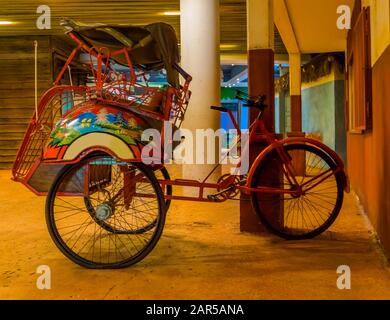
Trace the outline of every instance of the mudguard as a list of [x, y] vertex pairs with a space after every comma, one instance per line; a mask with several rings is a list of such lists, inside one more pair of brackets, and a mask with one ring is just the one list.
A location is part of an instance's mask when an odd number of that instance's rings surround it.
[[142, 133], [144, 130], [152, 127], [148, 121], [143, 117], [129, 110], [114, 106], [89, 101], [73, 109], [62, 117], [57, 123], [50, 135], [49, 140], [44, 150], [42, 160], [46, 163], [73, 163], [84, 157], [90, 153], [98, 151], [103, 151], [120, 160], [127, 161], [140, 161], [142, 149], [146, 143], [141, 140]]
[[345, 166], [343, 161], [337, 153], [329, 147], [319, 141], [313, 139], [297, 137], [295, 138], [288, 138], [274, 143], [267, 147], [256, 159], [251, 167], [248, 177], [247, 186], [250, 187], [252, 182], [252, 179], [254, 172], [269, 152], [281, 145], [285, 146], [293, 144], [303, 144], [310, 145], [326, 153], [335, 163], [340, 171], [342, 175], [343, 181], [343, 185], [345, 192], [350, 193], [350, 184], [349, 179], [345, 170]]

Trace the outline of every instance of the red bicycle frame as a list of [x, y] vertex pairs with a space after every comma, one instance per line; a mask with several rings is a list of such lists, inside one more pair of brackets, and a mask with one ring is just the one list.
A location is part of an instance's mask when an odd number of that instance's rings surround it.
[[[231, 184], [227, 183], [207, 183], [207, 181], [220, 165], [218, 163], [209, 174], [202, 182], [191, 180], [159, 180], [163, 190], [168, 186], [181, 186], [199, 188], [198, 197], [166, 195], [166, 200], [178, 200], [208, 202], [223, 202], [229, 199], [222, 197], [204, 197], [204, 189], [210, 189], [223, 190], [218, 194], [222, 195], [228, 187], [236, 188], [246, 194], [257, 193], [280, 194], [289, 194], [295, 196], [300, 196], [314, 188], [329, 177], [331, 175], [340, 171], [344, 172], [345, 179], [344, 184], [345, 190], [349, 192], [349, 185], [347, 176], [345, 175], [343, 163], [335, 152], [320, 142], [307, 138], [300, 138], [280, 140], [276, 139], [275, 134], [269, 132], [266, 127], [262, 119], [263, 111], [260, 111], [256, 119], [249, 128], [249, 141], [244, 146], [240, 155], [249, 155], [249, 150], [250, 146], [258, 142], [262, 143], [266, 142], [268, 146], [258, 157], [251, 167], [246, 177], [242, 176], [239, 183], [234, 184], [235, 176], [231, 176]], [[286, 144], [294, 144], [292, 143], [310, 144], [324, 151], [331, 156], [337, 166], [336, 170], [331, 169], [319, 175], [300, 185], [296, 178], [296, 174], [290, 157], [284, 148]], [[282, 163], [280, 167], [292, 188], [290, 190], [267, 187], [262, 187], [252, 188], [251, 183], [254, 171], [267, 154], [275, 149]], [[231, 110], [223, 108], [211, 108], [223, 112], [227, 112], [232, 123], [238, 134], [238, 138], [236, 142], [230, 149], [230, 151], [238, 146], [239, 150], [242, 140], [242, 132]], [[237, 167], [241, 167], [241, 160]]]

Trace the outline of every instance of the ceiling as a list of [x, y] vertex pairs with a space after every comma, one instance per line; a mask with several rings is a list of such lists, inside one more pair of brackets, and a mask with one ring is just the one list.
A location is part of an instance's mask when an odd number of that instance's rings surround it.
[[[63, 31], [59, 24], [61, 17], [68, 17], [86, 23], [128, 24], [143, 25], [160, 21], [171, 24], [179, 36], [180, 32], [180, 16], [163, 14], [169, 12], [178, 12], [180, 8], [180, 0], [55, 0], [47, 0], [43, 2], [51, 8], [52, 24], [52, 30], [40, 30], [36, 28], [36, 21], [40, 14], [36, 13], [37, 7], [43, 4], [40, 0], [1, 0], [0, 11], [0, 21], [12, 21], [16, 23], [9, 26], [0, 25], [0, 36], [27, 35], [46, 35], [51, 34], [62, 35]], [[326, 52], [344, 51], [346, 43], [346, 30], [339, 30], [336, 26], [337, 16], [337, 6], [342, 5], [349, 5], [352, 10], [355, 0], [274, 0], [275, 40], [275, 63], [288, 63], [288, 53], [302, 53], [302, 63], [311, 58], [311, 54]], [[225, 65], [222, 69], [224, 77], [224, 86], [245, 86], [247, 79], [246, 57], [247, 46], [246, 0], [220, 0], [221, 38], [221, 48], [222, 60]], [[160, 75], [155, 75], [157, 80]]]
[[[47, 0], [43, 2], [51, 8], [52, 20], [52, 30], [38, 30], [35, 25], [37, 17], [41, 14], [36, 13], [37, 7], [43, 3], [39, 0], [1, 0], [0, 11], [0, 20], [12, 21], [17, 22], [10, 26], [0, 26], [0, 36], [51, 34], [62, 34], [62, 30], [59, 26], [60, 17], [67, 17], [87, 23], [144, 24], [160, 21], [170, 23], [180, 34], [180, 15], [164, 15], [164, 12], [178, 12], [180, 5], [180, 0]], [[315, 53], [341, 51], [345, 50], [346, 31], [336, 28], [337, 14], [337, 6], [342, 5], [348, 5], [352, 8], [355, 0], [274, 0], [275, 27], [275, 53], [284, 55], [288, 52]], [[246, 0], [220, 0], [221, 22], [221, 54], [232, 57], [241, 55], [241, 60], [245, 61], [244, 55], [247, 51], [246, 38]]]
[[[146, 24], [159, 21], [166, 22], [172, 25], [179, 35], [180, 29], [180, 17], [163, 15], [164, 12], [172, 12], [179, 11], [180, 0], [144, 0], [140, 1], [118, 0], [47, 0], [43, 2], [39, 0], [2, 0], [0, 7], [0, 20], [14, 21], [18, 23], [11, 26], [0, 26], [0, 36], [49, 34], [47, 30], [38, 30], [35, 26], [36, 20], [39, 15], [35, 12], [39, 5], [46, 4], [51, 8], [52, 26], [51, 34], [61, 34], [62, 30], [59, 26], [60, 17], [67, 17], [87, 23], [99, 22], [103, 23], [128, 24]], [[222, 54], [242, 54], [247, 52], [246, 37], [246, 0], [221, 0], [220, 10], [221, 14], [221, 48]], [[275, 29], [275, 51], [279, 54], [285, 54], [286, 50], [278, 32]]]
[[[282, 37], [288, 48], [290, 45], [294, 48], [291, 37], [295, 36], [296, 44], [300, 53], [318, 53], [344, 51], [346, 46], [347, 30], [341, 30], [337, 28], [337, 20], [340, 15], [337, 12], [337, 8], [341, 5], [346, 5], [353, 9], [355, 0], [274, 0], [276, 5], [275, 15], [284, 15], [284, 18], [279, 20], [275, 18], [280, 29], [288, 33], [282, 32]], [[286, 12], [279, 11], [284, 4]], [[287, 32], [289, 27], [293, 34]], [[290, 22], [290, 27], [286, 26]]]

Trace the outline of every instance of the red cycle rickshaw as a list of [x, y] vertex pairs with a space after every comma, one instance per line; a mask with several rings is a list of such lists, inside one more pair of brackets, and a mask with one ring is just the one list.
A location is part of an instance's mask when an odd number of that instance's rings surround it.
[[[270, 231], [283, 238], [299, 240], [315, 237], [331, 226], [342, 208], [344, 191], [350, 191], [342, 160], [335, 152], [318, 141], [304, 138], [278, 139], [267, 131], [262, 119], [265, 97], [252, 98], [238, 92], [237, 98], [247, 101], [248, 107], [258, 109], [258, 116], [249, 129], [249, 143], [242, 146], [240, 137], [235, 143], [243, 150], [255, 142], [260, 131], [269, 145], [256, 159], [246, 175], [225, 175], [216, 183], [208, 182], [208, 177], [202, 181], [172, 180], [163, 164], [143, 164], [142, 152], [146, 144], [141, 138], [144, 129], [155, 128], [164, 136], [164, 121], [169, 121], [175, 130], [181, 126], [190, 98], [189, 85], [192, 79], [179, 65], [179, 55], [176, 36], [172, 27], [161, 22], [143, 27], [78, 24], [66, 19], [62, 23], [77, 46], [70, 55], [53, 85], [42, 97], [28, 128], [13, 167], [13, 179], [22, 183], [38, 195], [47, 195], [46, 208], [46, 220], [51, 237], [63, 254], [76, 263], [87, 268], [122, 268], [137, 263], [146, 257], [156, 245], [163, 231], [166, 214], [171, 200], [221, 202], [236, 198], [240, 192], [250, 196], [254, 212]], [[59, 85], [70, 64], [81, 51], [89, 55], [92, 84], [79, 86]], [[147, 75], [148, 71], [165, 69], [168, 84], [162, 88], [148, 86]], [[173, 193], [173, 186], [187, 186], [197, 190], [197, 196], [180, 196]], [[239, 134], [240, 130], [231, 111], [221, 107], [211, 107], [220, 112], [227, 112]], [[206, 196], [205, 189], [214, 189], [215, 193]], [[184, 79], [180, 86], [179, 75]]]

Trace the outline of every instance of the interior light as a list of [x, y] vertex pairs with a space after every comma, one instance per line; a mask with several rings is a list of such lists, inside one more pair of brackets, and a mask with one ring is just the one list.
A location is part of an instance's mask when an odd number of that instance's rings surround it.
[[166, 11], [168, 12], [163, 12], [163, 15], [168, 16], [179, 16], [181, 14], [180, 11]]
[[11, 21], [1, 21], [0, 19], [0, 25], [11, 25], [15, 23]]
[[220, 49], [226, 49], [224, 50], [229, 49], [234, 49], [238, 47], [238, 45], [236, 44], [220, 44]]

